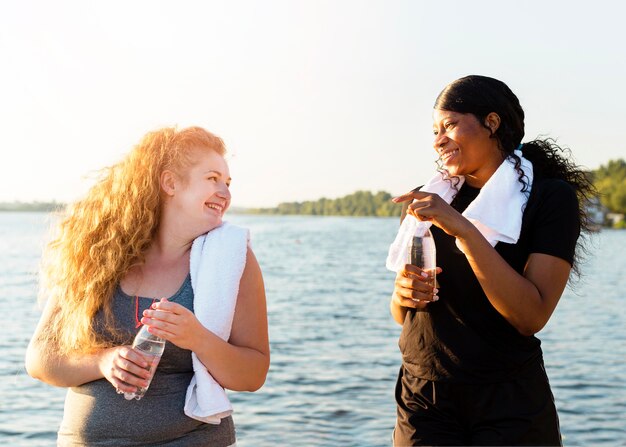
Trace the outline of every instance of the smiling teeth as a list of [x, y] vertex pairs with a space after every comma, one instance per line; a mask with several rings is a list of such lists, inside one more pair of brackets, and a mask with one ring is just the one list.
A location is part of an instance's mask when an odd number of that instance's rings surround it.
[[441, 157], [442, 161], [445, 161], [458, 151], [458, 149], [455, 149], [451, 150], [447, 150], [445, 151], [440, 154], [440, 159]]
[[211, 204], [207, 204], [207, 207], [215, 209], [220, 211], [224, 208], [222, 206], [215, 204], [209, 203]]

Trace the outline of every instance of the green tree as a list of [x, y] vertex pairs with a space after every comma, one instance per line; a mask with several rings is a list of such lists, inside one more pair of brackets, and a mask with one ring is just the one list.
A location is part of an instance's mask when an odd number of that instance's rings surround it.
[[626, 213], [626, 162], [622, 159], [608, 161], [606, 166], [602, 165], [597, 170], [593, 171], [594, 184], [600, 193], [600, 199], [602, 204], [607, 207], [610, 211], [618, 213]]
[[252, 213], [271, 214], [289, 214], [322, 215], [365, 216], [381, 216], [379, 217], [400, 216], [401, 206], [391, 202], [391, 195], [385, 191], [380, 191], [375, 194], [369, 191], [359, 190], [352, 194], [340, 198], [334, 199], [322, 198], [316, 201], [294, 202], [290, 202], [280, 203], [276, 208], [254, 209], [248, 211]]

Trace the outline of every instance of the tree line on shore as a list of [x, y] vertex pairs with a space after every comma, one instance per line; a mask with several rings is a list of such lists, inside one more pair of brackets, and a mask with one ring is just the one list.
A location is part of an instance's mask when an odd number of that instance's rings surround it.
[[[286, 214], [322, 215], [365, 216], [378, 216], [382, 217], [399, 216], [401, 211], [401, 205], [390, 202], [391, 196], [388, 192], [380, 191], [374, 194], [368, 191], [356, 191], [358, 192], [334, 199], [322, 198], [316, 201], [292, 202], [281, 203], [275, 208], [266, 208], [246, 209], [248, 213], [285, 215]], [[600, 203], [611, 213], [626, 214], [626, 161], [619, 159], [609, 161], [606, 165], [602, 165], [597, 169], [589, 172], [590, 177], [598, 190]]]
[[49, 212], [58, 210], [64, 207], [64, 204], [55, 201], [49, 202], [38, 201], [28, 202], [15, 201], [11, 202], [0, 202], [0, 211], [34, 212]]
[[607, 165], [603, 165], [593, 172], [593, 181], [600, 194], [600, 201], [610, 212], [622, 214], [626, 214], [626, 161], [623, 159], [609, 161]]
[[293, 202], [284, 202], [273, 208], [253, 208], [245, 210], [247, 213], [260, 214], [277, 214], [281, 215], [290, 214], [315, 215], [326, 216], [332, 215], [347, 216], [372, 216], [383, 217], [400, 216], [401, 209], [401, 205], [391, 202], [392, 195], [387, 192], [381, 191], [374, 193], [360, 190], [346, 196], [334, 199], [322, 198], [315, 201]]
[[[386, 217], [399, 216], [401, 211], [401, 205], [391, 202], [392, 195], [385, 191], [372, 192], [360, 190], [346, 196], [334, 199], [322, 198], [314, 201], [292, 202], [284, 202], [273, 208], [253, 208], [243, 209], [237, 211], [254, 214], [272, 214], [279, 215], [294, 214], [326, 216], [330, 215], [349, 216], [371, 216]], [[611, 160], [590, 173], [593, 182], [600, 193], [599, 198], [601, 204], [611, 213], [626, 214], [626, 161], [623, 159]], [[14, 202], [0, 202], [0, 211], [42, 211], [47, 212], [57, 210], [63, 207], [63, 204], [55, 201], [49, 202], [24, 202], [16, 201]]]

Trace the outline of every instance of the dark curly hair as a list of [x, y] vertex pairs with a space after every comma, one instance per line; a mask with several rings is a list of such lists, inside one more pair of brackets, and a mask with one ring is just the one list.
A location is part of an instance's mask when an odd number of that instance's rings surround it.
[[[539, 177], [560, 179], [565, 181], [574, 188], [578, 197], [581, 231], [587, 235], [591, 230], [591, 223], [586, 211], [586, 204], [598, 194], [589, 177], [572, 159], [570, 149], [562, 148], [552, 138], [538, 139], [521, 144], [524, 133], [524, 112], [517, 97], [505, 83], [493, 78], [477, 75], [471, 75], [456, 80], [446, 86], [436, 99], [434, 108], [460, 113], [468, 113], [474, 115], [482, 125], [489, 129], [484, 122], [488, 114], [494, 112], [500, 116], [500, 127], [490, 136], [496, 139], [505, 159], [510, 158], [514, 160], [523, 192], [529, 192], [530, 186], [520, 167], [521, 160], [514, 152], [518, 147], [522, 149], [523, 156], [533, 164], [533, 172]], [[576, 275], [580, 274], [578, 267], [581, 255], [585, 252], [584, 241], [580, 238], [577, 245], [573, 268]]]

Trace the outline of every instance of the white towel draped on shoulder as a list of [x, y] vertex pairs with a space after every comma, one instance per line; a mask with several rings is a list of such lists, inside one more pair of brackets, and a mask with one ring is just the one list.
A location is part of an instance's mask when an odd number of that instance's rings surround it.
[[[249, 235], [248, 230], [226, 223], [195, 239], [192, 245], [190, 256], [190, 267], [191, 281], [194, 294], [194, 312], [201, 324], [225, 341], [229, 340], [241, 277], [245, 266]], [[187, 416], [206, 423], [219, 424], [222, 418], [229, 416], [232, 412], [232, 406], [223, 388], [217, 383], [194, 353], [192, 353], [194, 375], [187, 390], [184, 411]]]
[[[519, 175], [514, 166], [514, 159], [510, 156], [498, 168], [481, 189], [479, 194], [461, 214], [471, 221], [493, 247], [500, 241], [507, 243], [517, 243], [520, 234], [523, 212], [528, 199], [528, 192], [522, 192], [522, 185], [519, 181]], [[423, 232], [432, 225], [430, 222], [420, 221], [408, 214], [400, 226], [397, 236], [389, 249], [386, 265], [388, 269], [396, 272], [402, 269], [406, 263], [406, 252], [410, 238], [420, 227]], [[446, 180], [443, 173], [437, 172], [420, 190], [424, 192], [436, 193], [449, 204], [457, 193], [450, 180]], [[533, 167], [530, 161], [524, 158], [520, 150], [516, 150], [515, 154], [521, 159], [521, 168], [530, 189], [533, 179]], [[464, 176], [458, 176], [460, 181], [456, 186], [457, 190], [462, 186], [465, 180]]]

